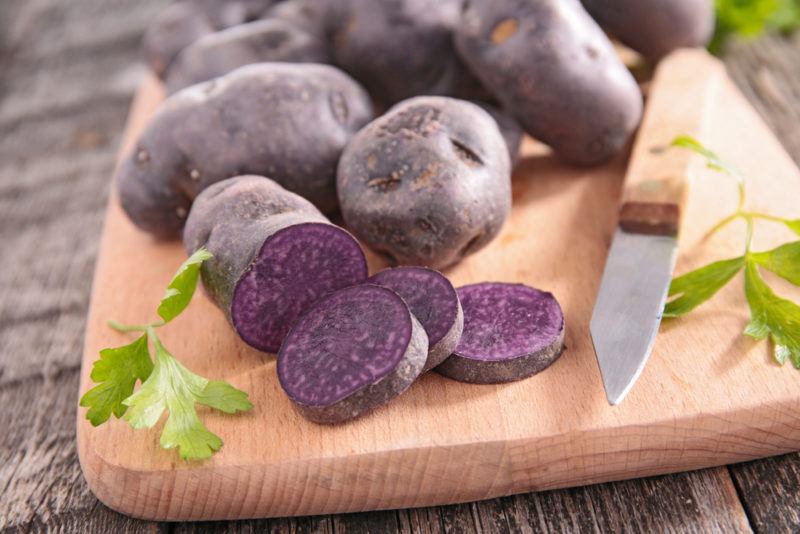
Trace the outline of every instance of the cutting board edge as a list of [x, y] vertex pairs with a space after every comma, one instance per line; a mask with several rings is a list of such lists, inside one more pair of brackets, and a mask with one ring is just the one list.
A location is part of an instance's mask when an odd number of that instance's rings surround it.
[[[240, 465], [216, 465], [152, 471], [133, 469], [107, 461], [86, 440], [79, 425], [79, 460], [90, 490], [108, 507], [130, 516], [150, 520], [177, 521], [283, 517], [456, 504], [532, 491], [541, 491], [707, 468], [787, 453], [800, 449], [800, 427], [786, 426], [787, 416], [800, 421], [800, 403], [794, 398], [778, 404], [756, 406], [743, 412], [740, 407], [725, 413], [711, 413], [682, 419], [584, 431], [564, 442], [567, 433], [552, 436], [402, 448], [351, 455], [298, 459], [286, 462]], [[284, 485], [289, 480], [324, 480], [330, 487], [322, 488], [326, 503], [307, 486], [294, 489], [304, 495], [311, 491], [312, 500], [286, 499], [276, 491], [269, 500], [261, 500], [266, 488]], [[241, 494], [243, 504], [237, 509], [223, 506], [220, 501], [199, 503], [192, 498], [192, 490], [202, 486], [208, 494]], [[399, 474], [393, 466], [417, 465], [422, 457], [429, 463], [443, 463], [449, 467], [421, 481], [407, 470]], [[632, 446], [582, 455], [576, 451], [592, 448], [594, 440], [618, 441], [627, 434], [633, 438]], [[542, 451], [559, 450], [556, 454], [565, 464], [555, 471], [531, 471], [529, 466], [542, 464]], [[490, 466], [485, 472], [464, 476], [464, 463], [450, 463], [447, 459], [468, 457], [468, 465]], [[442, 494], [436, 481], [449, 477], [462, 479], [449, 494]], [[381, 496], [381, 481], [392, 480], [393, 487], [410, 488], [407, 492]], [[655, 455], [640, 462], [633, 470], [627, 465], [632, 453]], [[357, 478], [378, 481], [373, 487], [353, 487], [352, 472]], [[678, 452], [672, 437], [677, 428], [684, 433], [684, 442]], [[491, 471], [493, 483], [486, 489], [485, 479]], [[244, 493], [241, 489], [243, 472], [247, 472]], [[765, 434], [771, 441], [756, 439]], [[164, 493], [171, 495], [165, 506]], [[247, 502], [255, 494], [259, 500]], [[716, 425], [720, 431], [708, 431]]]

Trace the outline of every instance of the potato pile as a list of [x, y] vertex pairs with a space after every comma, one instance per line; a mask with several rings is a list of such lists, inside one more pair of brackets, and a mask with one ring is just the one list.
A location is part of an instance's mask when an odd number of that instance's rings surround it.
[[632, 75], [621, 62], [597, 21], [647, 58], [655, 61], [676, 47], [703, 45], [714, 29], [711, 0], [436, 0], [181, 0], [169, 5], [144, 38], [144, 57], [171, 94], [117, 175], [123, 207], [138, 226], [162, 238], [179, 237], [195, 196], [213, 183], [242, 174], [264, 175], [306, 198], [327, 215], [340, 211], [348, 228], [357, 238], [393, 263], [445, 268], [482, 248], [497, 235], [510, 210], [510, 173], [517, 161], [523, 132], [547, 144], [568, 164], [593, 165], [609, 159], [626, 145], [642, 116], [642, 96]]
[[[638, 85], [617, 54], [603, 28], [653, 62], [679, 47], [704, 45], [714, 28], [711, 0], [213, 0], [180, 0], [170, 5], [144, 38], [144, 58], [170, 93], [120, 167], [116, 177], [121, 205], [135, 225], [161, 239], [182, 238], [189, 253], [206, 246], [215, 257], [203, 267], [203, 283], [240, 336], [257, 349], [278, 353], [278, 374], [285, 391], [309, 419], [327, 423], [350, 419], [398, 395], [421, 373], [432, 368], [454, 379], [480, 383], [506, 382], [538, 373], [556, 359], [563, 348], [564, 318], [553, 295], [523, 285], [486, 283], [455, 289], [439, 271], [480, 250], [497, 235], [511, 212], [511, 176], [524, 132], [546, 144], [568, 165], [595, 165], [607, 160], [624, 148], [641, 120], [643, 100]], [[360, 241], [402, 269], [369, 278]], [[344, 229], [330, 222], [340, 213]]]

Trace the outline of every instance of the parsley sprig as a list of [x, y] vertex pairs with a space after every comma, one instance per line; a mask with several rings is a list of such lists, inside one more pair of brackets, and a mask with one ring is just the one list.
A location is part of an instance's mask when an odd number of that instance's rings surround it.
[[[166, 325], [186, 309], [195, 293], [202, 262], [212, 257], [206, 249], [200, 249], [182, 264], [171, 281], [157, 309], [159, 321], [143, 325], [125, 325], [109, 320], [110, 327], [123, 332], [142, 332], [132, 344], [102, 350], [91, 371], [91, 380], [98, 384], [81, 398], [80, 405], [89, 408], [86, 416], [93, 426], [104, 424], [113, 413], [117, 418], [123, 418], [134, 428], [153, 428], [167, 411], [168, 415], [161, 433], [160, 444], [165, 449], [178, 448], [181, 458], [188, 460], [207, 459], [222, 447], [224, 441], [206, 428], [196, 412], [195, 405], [199, 404], [228, 413], [251, 410], [252, 406], [244, 392], [223, 381], [209, 380], [193, 373], [184, 366], [164, 347], [156, 333], [156, 328]], [[134, 393], [136, 381], [142, 382], [141, 388]], [[151, 359], [150, 344], [154, 349], [155, 359]]]
[[673, 146], [689, 149], [705, 157], [708, 166], [735, 179], [739, 190], [739, 200], [736, 210], [717, 224], [709, 231], [709, 236], [735, 220], [743, 219], [746, 224], [744, 253], [740, 256], [712, 263], [673, 279], [669, 291], [670, 298], [664, 309], [663, 317], [677, 317], [688, 313], [710, 298], [737, 275], [740, 271], [744, 270], [744, 291], [750, 310], [751, 318], [743, 333], [757, 339], [769, 339], [772, 343], [774, 359], [781, 365], [790, 359], [796, 368], [800, 369], [800, 306], [775, 294], [761, 275], [761, 268], [766, 269], [800, 287], [800, 241], [793, 241], [767, 251], [755, 252], [751, 248], [755, 221], [760, 219], [784, 225], [800, 236], [800, 219], [789, 219], [747, 210], [744, 178], [737, 169], [722, 160], [696, 140], [687, 136], [680, 136], [673, 141]]

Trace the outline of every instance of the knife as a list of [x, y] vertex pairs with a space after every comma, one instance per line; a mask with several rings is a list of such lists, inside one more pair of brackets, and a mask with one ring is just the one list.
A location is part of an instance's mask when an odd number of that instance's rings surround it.
[[624, 181], [618, 224], [609, 251], [590, 325], [590, 332], [608, 401], [612, 405], [619, 404], [639, 377], [652, 350], [658, 330], [674, 267], [680, 222], [692, 172], [699, 160], [690, 151], [668, 147], [675, 137], [686, 134], [703, 140], [707, 115], [724, 75], [724, 66], [705, 51], [687, 49], [674, 52], [659, 63], [649, 90], [643, 120], [635, 141]]

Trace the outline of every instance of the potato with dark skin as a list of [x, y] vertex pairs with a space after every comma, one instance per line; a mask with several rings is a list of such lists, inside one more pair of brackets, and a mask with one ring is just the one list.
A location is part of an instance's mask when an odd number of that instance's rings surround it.
[[216, 29], [211, 19], [191, 2], [184, 1], [172, 4], [167, 7], [147, 30], [143, 39], [142, 52], [145, 61], [159, 78], [163, 79], [174, 60], [181, 51], [202, 36], [213, 33]]
[[512, 169], [519, 162], [520, 156], [520, 149], [524, 135], [524, 131], [516, 119], [510, 113], [496, 105], [484, 102], [476, 101], [475, 103], [487, 112], [495, 120], [506, 143], [509, 153]]
[[201, 37], [180, 52], [169, 69], [165, 79], [168, 92], [172, 93], [189, 86], [221, 76], [244, 65], [263, 62], [316, 63], [325, 63], [329, 61], [328, 47], [315, 37], [282, 20], [260, 20], [239, 25]]
[[345, 148], [338, 167], [337, 188], [342, 214], [347, 225], [362, 241], [394, 263], [443, 268], [480, 249], [498, 233], [511, 208], [510, 165], [507, 147], [494, 119], [474, 103], [446, 97], [415, 97], [400, 103], [361, 130]]
[[371, 118], [371, 103], [368, 95], [355, 81], [334, 67], [314, 64], [260, 63], [243, 67], [225, 76], [180, 91], [163, 102], [138, 140], [129, 156], [122, 162], [116, 177], [122, 207], [137, 226], [159, 237], [174, 238], [179, 236], [193, 199], [205, 188], [224, 179], [242, 174], [256, 174], [270, 177], [286, 188], [308, 199], [323, 211], [332, 213], [337, 207], [335, 184], [336, 166], [345, 143]]
[[367, 265], [363, 252], [356, 240], [344, 230], [332, 224], [308, 201], [282, 188], [275, 182], [261, 176], [239, 176], [213, 185], [200, 194], [191, 210], [184, 233], [184, 245], [190, 254], [204, 246], [214, 256], [203, 263], [201, 271], [204, 287], [245, 342], [262, 351], [276, 352], [295, 320], [316, 300], [329, 292], [363, 282], [367, 275]]
[[148, 29], [143, 40], [143, 53], [144, 59], [158, 77], [163, 79], [166, 75], [175, 59], [182, 50], [200, 38], [211, 33], [256, 19], [275, 1], [271, 0], [182, 0], [168, 6]]
[[277, 0], [181, 0], [190, 2], [198, 7], [198, 9], [207, 14], [214, 24], [217, 29], [222, 29], [249, 22], [259, 19]]
[[607, 37], [576, 0], [471, 0], [467, 5], [462, 22], [455, 30], [455, 42], [461, 56], [506, 109], [513, 112], [527, 133], [551, 146], [566, 161], [586, 165], [597, 164], [612, 157], [624, 146], [638, 125], [642, 111], [642, 95], [634, 79], [618, 58]]
[[373, 97], [383, 104], [388, 105], [416, 95], [444, 95], [470, 99], [479, 99], [489, 95], [455, 53], [452, 43], [452, 30], [460, 23], [461, 0], [338, 0], [333, 2], [329, 23], [332, 29], [332, 53], [335, 63], [363, 83]]
[[715, 18], [714, 6], [712, 0], [581, 0], [584, 6], [597, 22], [624, 43], [651, 60], [657, 60], [677, 48], [706, 46], [713, 33]]
[[286, 0], [276, 4], [267, 10], [263, 15], [263, 19], [276, 19], [285, 21], [313, 35], [323, 42], [328, 43], [330, 38], [331, 24], [330, 20], [332, 2], [337, 0]]

